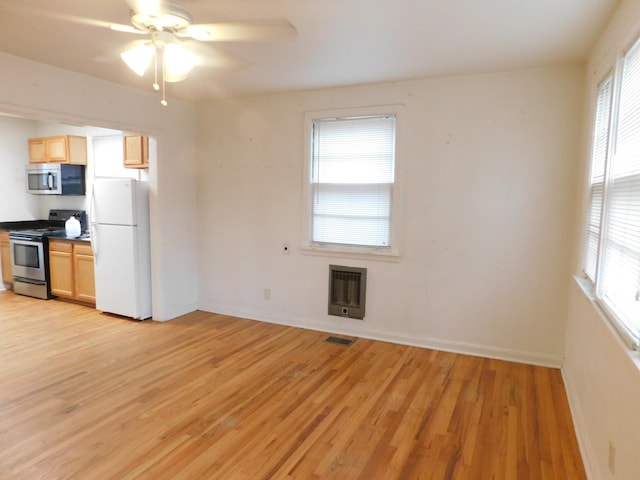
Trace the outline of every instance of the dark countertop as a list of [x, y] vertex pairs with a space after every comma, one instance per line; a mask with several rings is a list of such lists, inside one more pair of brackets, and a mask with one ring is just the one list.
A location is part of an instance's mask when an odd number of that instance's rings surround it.
[[[15, 231], [28, 230], [40, 228], [45, 228], [49, 226], [50, 222], [46, 220], [31, 220], [29, 221], [22, 221], [0, 222], [0, 231]], [[72, 241], [77, 241], [88, 242], [91, 240], [89, 231], [87, 231], [79, 237], [57, 236], [48, 238], [54, 238]]]
[[90, 242], [91, 240], [90, 236], [89, 234], [85, 234], [79, 237], [73, 237], [61, 236], [49, 237], [50, 240], [54, 239], [57, 240], [75, 241], [80, 242]]
[[0, 230], [9, 231], [13, 230], [15, 231], [22, 230], [26, 230], [38, 228], [46, 228], [50, 223], [46, 220], [30, 220], [28, 221], [20, 221], [0, 222]]

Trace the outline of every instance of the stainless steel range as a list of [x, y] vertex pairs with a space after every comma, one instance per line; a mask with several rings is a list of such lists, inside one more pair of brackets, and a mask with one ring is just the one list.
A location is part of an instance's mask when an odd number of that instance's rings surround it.
[[48, 225], [41, 228], [28, 230], [10, 231], [9, 235], [12, 255], [14, 286], [14, 292], [20, 294], [43, 299], [52, 298], [50, 290], [49, 257], [48, 252], [48, 237], [65, 237], [65, 221], [73, 215], [80, 220], [82, 231], [86, 231], [87, 227], [86, 213], [82, 210], [51, 210], [49, 214]]

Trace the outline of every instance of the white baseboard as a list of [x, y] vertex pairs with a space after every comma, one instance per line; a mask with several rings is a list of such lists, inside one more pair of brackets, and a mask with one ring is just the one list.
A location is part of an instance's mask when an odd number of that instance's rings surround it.
[[[553, 368], [561, 368], [563, 359], [559, 356], [495, 347], [433, 338], [412, 336], [367, 328], [360, 328], [341, 325], [330, 325], [326, 323], [268, 315], [211, 305], [201, 305], [200, 309], [204, 311], [287, 326], [370, 339], [405, 345], [432, 349], [462, 354], [509, 361]], [[360, 325], [366, 325], [361, 322]]]
[[577, 400], [577, 396], [571, 382], [568, 380], [568, 376], [566, 370], [566, 366], [562, 365], [561, 372], [569, 404], [571, 414], [575, 432], [587, 477], [590, 480], [594, 480], [604, 478], [600, 473], [597, 467], [597, 462], [592, 461], [595, 457], [591, 444], [588, 440], [586, 425], [580, 404]]

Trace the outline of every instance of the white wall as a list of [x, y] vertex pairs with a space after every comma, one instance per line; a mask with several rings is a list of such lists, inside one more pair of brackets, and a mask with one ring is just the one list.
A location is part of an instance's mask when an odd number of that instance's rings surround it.
[[[13, 221], [34, 220], [39, 218], [39, 205], [34, 196], [27, 193], [25, 183], [25, 172], [24, 168], [28, 161], [27, 139], [33, 136], [36, 129], [36, 122], [29, 120], [0, 115], [0, 222]], [[0, 290], [4, 290], [4, 286], [0, 281]]]
[[[557, 366], [563, 356], [571, 240], [581, 113], [583, 69], [575, 65], [533, 70], [424, 80], [241, 99], [234, 101], [208, 103], [199, 109], [199, 144], [202, 149], [199, 165], [199, 304], [202, 309], [291, 325]], [[404, 181], [402, 256], [398, 262], [306, 255], [295, 247], [302, 243], [303, 116], [306, 111], [375, 105], [403, 103], [398, 152]], [[368, 267], [367, 315], [363, 322], [326, 315], [328, 265], [332, 263]], [[289, 255], [281, 255], [285, 240], [294, 247]], [[264, 300], [264, 289], [271, 289], [271, 300]]]
[[33, 137], [36, 131], [37, 122], [30, 120], [0, 115], [0, 222], [30, 220], [40, 219], [39, 203], [36, 197], [26, 192], [25, 167], [28, 163], [28, 151], [27, 144], [28, 138]]
[[91, 77], [70, 72], [5, 54], [0, 54], [0, 111], [6, 112], [50, 122], [139, 131], [154, 135], [158, 142], [158, 163], [150, 167], [151, 190], [153, 319], [165, 320], [196, 309], [196, 277], [197, 254], [194, 236], [196, 229], [196, 196], [194, 187], [196, 175], [196, 148], [195, 107], [191, 104], [170, 98], [169, 106], [165, 108], [160, 105], [158, 96], [153, 93], [122, 86]]
[[[575, 280], [571, 286], [570, 309], [566, 348], [566, 357], [563, 373], [578, 437], [590, 480], [624, 479], [637, 479], [640, 471], [640, 457], [637, 451], [640, 441], [640, 422], [638, 412], [640, 401], [640, 363], [636, 355], [632, 355], [608, 322], [604, 321], [602, 316]], [[608, 468], [610, 442], [615, 448], [615, 474]]]
[[[637, 411], [640, 404], [640, 363], [638, 354], [629, 351], [576, 282], [572, 279], [566, 339], [566, 356], [563, 373], [579, 441], [589, 476], [593, 480], [619, 479], [624, 480], [638, 478], [640, 470], [640, 457], [636, 449], [640, 443], [640, 416]], [[584, 123], [584, 155], [577, 173], [581, 178], [581, 187], [577, 197], [582, 201], [576, 217], [578, 221], [574, 253], [574, 271], [579, 275], [580, 271], [586, 201], [586, 173], [588, 169], [591, 131], [597, 86], [607, 72], [612, 69], [622, 49], [628, 47], [640, 34], [640, 0], [624, 0], [591, 54], [587, 65], [585, 96], [586, 112]], [[609, 441], [615, 446], [615, 474], [609, 467]]]

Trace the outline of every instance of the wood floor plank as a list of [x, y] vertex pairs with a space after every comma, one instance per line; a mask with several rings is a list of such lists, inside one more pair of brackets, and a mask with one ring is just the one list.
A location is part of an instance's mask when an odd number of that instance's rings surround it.
[[586, 479], [575, 436], [562, 379], [558, 370], [361, 339], [348, 346], [325, 343], [327, 334], [196, 311], [168, 323], [130, 321], [75, 304], [39, 300], [0, 291], [0, 480], [114, 479], [252, 479], [307, 480], [330, 479], [393, 480]]

